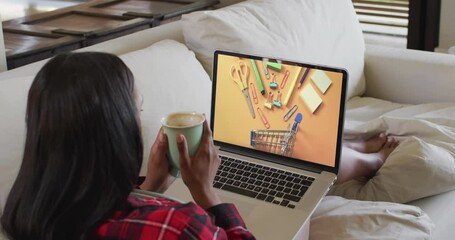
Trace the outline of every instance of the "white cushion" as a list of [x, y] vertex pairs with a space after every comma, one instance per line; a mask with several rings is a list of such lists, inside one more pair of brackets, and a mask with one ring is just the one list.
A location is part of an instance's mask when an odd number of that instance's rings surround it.
[[164, 40], [154, 44], [147, 48], [125, 54], [120, 56], [133, 73], [139, 91], [143, 96], [144, 101], [142, 107], [144, 111], [141, 112], [143, 139], [144, 139], [144, 157], [141, 175], [145, 175], [147, 160], [151, 145], [152, 145], [161, 126], [160, 120], [164, 116], [172, 112], [179, 111], [193, 111], [205, 113], [208, 118], [210, 116], [211, 96], [211, 82], [207, 74], [192, 52], [183, 44], [173, 40]]
[[361, 30], [351, 0], [289, 0], [285, 1], [269, 0], [251, 0], [212, 11], [195, 12], [182, 17], [182, 29], [187, 46], [194, 51], [208, 73], [212, 71], [213, 52], [217, 49], [228, 50], [264, 56], [328, 65], [345, 68], [349, 71], [348, 98], [362, 94], [365, 89], [365, 82], [363, 74], [365, 47]]
[[19, 170], [21, 164], [25, 139], [25, 114], [28, 91], [33, 80], [33, 76], [14, 78], [0, 81], [0, 110], [1, 114], [0, 121], [0, 191], [0, 214], [1, 216], [6, 199]]
[[367, 240], [368, 239], [407, 239], [411, 240], [418, 239], [431, 239], [435, 226], [429, 216], [418, 207], [395, 203], [363, 201], [349, 200], [338, 197], [329, 196], [324, 198], [312, 216], [310, 226], [310, 239], [314, 240], [349, 239]]
[[453, 203], [455, 198], [455, 190], [449, 192], [425, 198], [415, 201], [408, 203], [408, 204], [420, 207], [424, 211], [428, 214], [436, 226], [433, 235], [433, 239], [452, 239], [454, 231], [453, 225], [454, 226], [455, 206]]

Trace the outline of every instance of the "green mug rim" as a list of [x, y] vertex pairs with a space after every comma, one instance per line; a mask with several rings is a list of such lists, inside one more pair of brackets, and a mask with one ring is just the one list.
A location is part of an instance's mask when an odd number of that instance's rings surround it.
[[[202, 114], [197, 112], [187, 112], [183, 111], [185, 112], [174, 112], [169, 114], [161, 119], [161, 124], [166, 127], [173, 128], [188, 128], [198, 126], [202, 124], [205, 120], [205, 115]], [[178, 114], [183, 114], [198, 115], [202, 117], [201, 121], [190, 125], [184, 126], [175, 126], [169, 125], [165, 123], [166, 119], [173, 115], [177, 115]]]

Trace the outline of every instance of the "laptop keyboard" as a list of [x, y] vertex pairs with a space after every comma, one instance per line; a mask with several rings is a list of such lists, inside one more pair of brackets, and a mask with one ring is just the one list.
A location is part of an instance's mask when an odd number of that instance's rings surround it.
[[269, 167], [233, 158], [220, 155], [221, 164], [217, 172], [213, 187], [225, 190], [261, 200], [289, 208], [294, 208], [301, 199], [314, 180], [314, 178], [295, 173]]

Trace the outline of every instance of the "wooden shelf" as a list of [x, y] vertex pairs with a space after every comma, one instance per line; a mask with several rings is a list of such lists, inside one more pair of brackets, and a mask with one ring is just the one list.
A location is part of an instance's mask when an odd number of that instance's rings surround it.
[[8, 69], [12, 69], [30, 63], [51, 57], [56, 54], [77, 49], [145, 29], [156, 26], [165, 21], [190, 12], [209, 8], [220, 2], [216, 0], [173, 0], [169, 1], [151, 0], [96, 0], [62, 9], [3, 22], [3, 27]]

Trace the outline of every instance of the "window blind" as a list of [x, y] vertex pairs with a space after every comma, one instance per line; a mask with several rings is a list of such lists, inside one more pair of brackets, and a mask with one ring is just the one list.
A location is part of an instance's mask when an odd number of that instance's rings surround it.
[[400, 36], [406, 37], [407, 35], [409, 12], [409, 0], [352, 0], [356, 12], [364, 32]]

